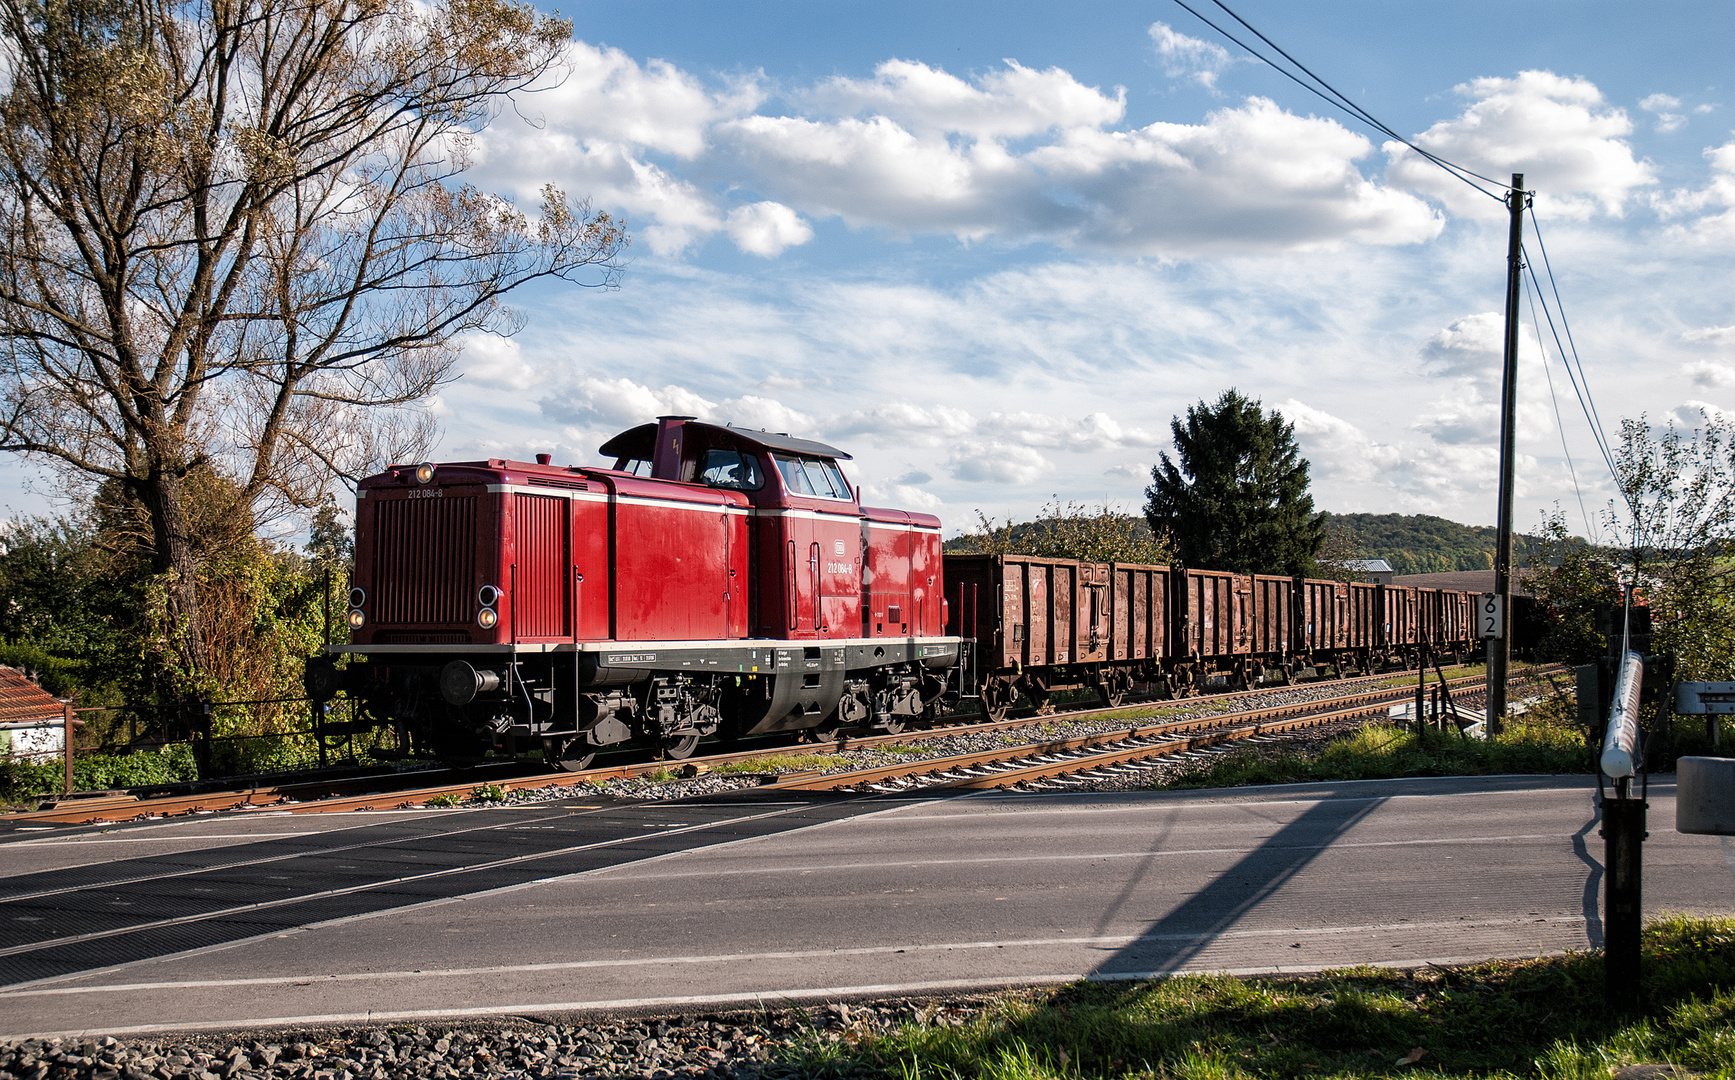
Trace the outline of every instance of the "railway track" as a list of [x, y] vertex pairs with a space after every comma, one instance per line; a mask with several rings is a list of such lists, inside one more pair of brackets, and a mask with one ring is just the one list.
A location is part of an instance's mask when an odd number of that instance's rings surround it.
[[[1217, 716], [1132, 727], [1127, 730], [938, 759], [785, 780], [770, 787], [788, 790], [907, 790], [913, 787], [975, 789], [1015, 787], [1157, 759], [1263, 736], [1288, 733], [1384, 715], [1390, 706], [1413, 698], [1413, 687], [1402, 686], [1317, 702], [1294, 703]], [[1471, 690], [1484, 680], [1470, 677], [1448, 682], [1455, 689]]]
[[[1089, 749], [1126, 739], [1134, 743], [1122, 749], [1129, 762], [1180, 753], [1260, 735], [1302, 730], [1375, 714], [1415, 693], [1407, 677], [1385, 674], [1114, 707], [1078, 709], [997, 721], [943, 725], [887, 735], [844, 734], [830, 747], [780, 745], [697, 757], [676, 763], [661, 761], [637, 762], [580, 771], [520, 775], [468, 772], [399, 773], [144, 798], [129, 795], [64, 800], [51, 808], [5, 816], [9, 822], [95, 823], [231, 810], [276, 810], [302, 814], [421, 807], [441, 796], [463, 798], [482, 785], [503, 791], [584, 785], [650, 776], [676, 768], [689, 775], [811, 751], [860, 749], [1022, 729], [1056, 721], [1076, 722], [1139, 712], [1212, 709], [1212, 714], [1114, 730], [1095, 737], [1023, 744], [1023, 757], [1086, 754], [1094, 758], [1114, 752]], [[799, 774], [762, 785], [774, 789], [806, 790], [883, 785], [918, 786], [913, 777], [939, 771], [971, 770], [946, 782], [951, 786], [997, 787], [1031, 782], [1043, 767], [1075, 773], [1065, 759], [1025, 766], [1032, 774], [1016, 779], [1006, 762], [1021, 757], [1009, 748], [980, 755], [934, 759], [847, 773]], [[1260, 699], [1325, 690], [1327, 698], [1258, 708]], [[1485, 681], [1478, 675], [1448, 681], [1454, 689], [1475, 687]], [[1405, 677], [1405, 684], [1375, 691], [1365, 687]], [[1319, 713], [1320, 702], [1340, 704], [1335, 713]], [[1104, 757], [1097, 768], [1111, 765]]]

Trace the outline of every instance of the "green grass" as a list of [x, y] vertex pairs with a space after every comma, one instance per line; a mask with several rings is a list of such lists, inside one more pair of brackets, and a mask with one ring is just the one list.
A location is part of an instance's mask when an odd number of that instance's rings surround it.
[[1551, 698], [1537, 707], [1508, 721], [1506, 730], [1496, 739], [1485, 741], [1460, 737], [1455, 731], [1412, 733], [1383, 724], [1370, 725], [1311, 751], [1280, 746], [1243, 746], [1158, 782], [1159, 787], [1184, 789], [1286, 783], [1382, 779], [1403, 777], [1521, 773], [1588, 773], [1594, 769], [1593, 757], [1577, 724], [1571, 698]]
[[742, 773], [774, 773], [832, 768], [847, 764], [849, 759], [836, 755], [814, 754], [798, 754], [780, 755], [718, 765], [712, 771], [719, 774]]
[[1645, 931], [1645, 1004], [1638, 1015], [1621, 1017], [1604, 1010], [1600, 954], [1409, 971], [1359, 968], [1311, 977], [1238, 978], [1211, 974], [1126, 983], [1078, 983], [1053, 991], [1026, 991], [996, 997], [967, 1019], [950, 1019], [944, 1011], [887, 1029], [855, 1028], [840, 1038], [817, 1032], [794, 1048], [791, 1064], [810, 1077], [870, 1076], [902, 1080], [1083, 1080], [1089, 1078], [1216, 1080], [1245, 1077], [1363, 1078], [1419, 1073], [1447, 1077], [1607, 1078], [1626, 1063], [1670, 1063], [1717, 1076], [1735, 1076], [1735, 922], [1672, 916], [1651, 924]]
[[1241, 747], [1159, 782], [1156, 786], [1175, 789], [1458, 775], [1589, 773], [1593, 766], [1590, 752], [1575, 732], [1563, 737], [1550, 730], [1537, 737], [1517, 725], [1495, 741], [1465, 740], [1452, 733], [1428, 732], [1425, 736], [1380, 725], [1366, 727], [1313, 752], [1277, 748]]

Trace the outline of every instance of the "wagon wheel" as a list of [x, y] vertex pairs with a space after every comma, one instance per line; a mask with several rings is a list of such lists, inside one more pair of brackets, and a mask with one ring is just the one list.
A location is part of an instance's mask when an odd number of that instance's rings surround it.
[[1126, 686], [1117, 680], [1111, 680], [1098, 684], [1097, 691], [1099, 697], [1106, 706], [1112, 708], [1121, 706], [1126, 700], [1128, 695]]
[[582, 736], [550, 737], [542, 739], [544, 761], [551, 770], [570, 772], [582, 771], [590, 766], [598, 751]]
[[893, 735], [900, 733], [905, 728], [906, 717], [900, 714], [888, 714], [874, 725], [875, 729], [882, 734]]
[[809, 730], [808, 734], [814, 743], [827, 744], [836, 742], [843, 725], [837, 714], [833, 713], [818, 725]]
[[696, 732], [690, 731], [684, 734], [665, 737], [662, 743], [662, 751], [663, 757], [673, 760], [681, 760], [691, 757], [696, 750], [700, 741], [700, 735]]
[[990, 721], [998, 722], [1005, 719], [1016, 696], [1015, 692], [997, 682], [990, 682], [985, 688], [980, 701], [985, 714]]

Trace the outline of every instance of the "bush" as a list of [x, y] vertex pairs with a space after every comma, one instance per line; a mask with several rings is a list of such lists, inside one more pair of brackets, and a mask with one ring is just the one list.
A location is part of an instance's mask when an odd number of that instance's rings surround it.
[[[114, 754], [108, 753], [74, 754], [74, 778], [77, 791], [133, 788], [192, 781], [198, 776], [191, 748], [186, 744], [170, 744], [161, 750]], [[10, 761], [0, 764], [0, 801], [16, 803], [39, 796], [60, 794], [64, 781], [64, 764], [61, 758], [45, 761]]]

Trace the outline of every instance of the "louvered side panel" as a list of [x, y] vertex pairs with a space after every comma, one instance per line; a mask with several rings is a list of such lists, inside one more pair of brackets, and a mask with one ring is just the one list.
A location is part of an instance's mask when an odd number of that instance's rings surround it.
[[516, 542], [517, 634], [522, 638], [549, 638], [568, 636], [566, 580], [570, 563], [567, 547], [567, 499], [553, 496], [515, 494], [513, 498], [514, 532]]
[[469, 622], [475, 607], [472, 595], [476, 557], [476, 497], [381, 500], [375, 504], [374, 581], [374, 621], [382, 625], [420, 625]]

